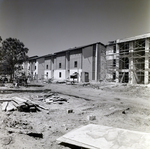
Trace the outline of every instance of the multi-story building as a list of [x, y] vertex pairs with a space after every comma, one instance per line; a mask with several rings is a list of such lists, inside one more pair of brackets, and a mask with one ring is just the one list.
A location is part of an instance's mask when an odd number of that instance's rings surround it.
[[54, 78], [57, 79], [66, 79], [70, 77], [73, 73], [77, 73], [78, 75], [77, 81], [79, 82], [84, 81], [82, 82], [95, 81], [99, 80], [104, 77], [104, 66], [106, 65], [103, 65], [105, 58], [105, 47], [102, 43], [98, 42], [100, 43], [95, 43], [88, 45], [80, 47], [77, 47], [63, 51], [58, 52], [54, 54]]
[[66, 50], [54, 53], [54, 54], [45, 55], [40, 57], [33, 57], [29, 58], [28, 66], [26, 67], [30, 68], [30, 73], [33, 77], [35, 79], [46, 79], [53, 78], [57, 80], [64, 80], [71, 77], [69, 76], [76, 72], [78, 75], [77, 81], [79, 82], [84, 81], [82, 82], [95, 81], [102, 80], [105, 76], [105, 55], [105, 47], [106, 46], [99, 42], [98, 43], [94, 43], [89, 45], [78, 47], [73, 48]]
[[77, 47], [47, 55], [39, 57], [35, 56], [29, 58], [27, 66], [25, 67], [29, 72], [30, 74], [38, 79], [42, 78], [45, 79], [53, 78], [57, 80], [64, 80], [70, 77], [74, 72], [78, 74], [77, 82], [99, 81], [104, 80], [109, 81], [113, 81], [122, 83], [141, 84], [146, 84], [150, 83], [150, 58], [149, 54], [150, 44], [150, 33], [147, 34], [141, 35], [133, 37], [123, 39], [119, 39], [112, 41], [105, 45], [99, 42], [79, 47]]
[[117, 82], [123, 83], [140, 84], [148, 84], [150, 79], [149, 70], [150, 72], [149, 64], [150, 54], [149, 56], [150, 38], [150, 33], [148, 34], [146, 34], [128, 38], [115, 40], [116, 41], [109, 42], [109, 43], [106, 47], [107, 70], [107, 79], [114, 80]]
[[53, 55], [49, 54], [47, 55], [45, 55], [44, 58], [44, 68], [45, 66], [44, 73], [44, 79], [54, 78], [52, 77], [54, 77], [53, 73], [54, 75], [54, 67], [53, 69], [54, 65], [53, 58], [54, 60]]
[[37, 73], [37, 67], [36, 63], [38, 56], [33, 56], [29, 58], [27, 62], [26, 60], [23, 64], [23, 68], [26, 75], [31, 77], [32, 80]]

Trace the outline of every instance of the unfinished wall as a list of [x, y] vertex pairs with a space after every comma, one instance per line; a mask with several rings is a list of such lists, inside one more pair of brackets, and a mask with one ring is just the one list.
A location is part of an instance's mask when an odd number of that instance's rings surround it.
[[116, 77], [116, 44], [109, 44], [111, 45], [107, 45], [106, 48], [106, 80], [109, 81], [115, 81]]
[[93, 46], [88, 46], [90, 47], [86, 47], [82, 49], [82, 55], [83, 53], [82, 60], [82, 72], [88, 72], [89, 76], [89, 81], [91, 81], [95, 79], [94, 77], [95, 75], [94, 71], [95, 72], [92, 68], [93, 68]]
[[132, 55], [131, 59], [133, 60], [133, 71], [132, 69], [133, 73], [134, 81], [133, 83], [142, 84], [144, 84], [144, 80], [145, 64], [145, 39], [139, 39], [141, 40], [137, 40], [133, 41], [133, 46]]
[[107, 70], [108, 74], [106, 75], [110, 78], [114, 78], [115, 80], [115, 74], [113, 73], [116, 73], [116, 77], [117, 79], [117, 74], [119, 75], [118, 80], [121, 83], [141, 84], [148, 84], [150, 79], [149, 74], [149, 64], [150, 66], [149, 59], [149, 48], [150, 44], [149, 42], [149, 38], [143, 38], [133, 40], [133, 37], [132, 40], [123, 40], [120, 42], [116, 43], [116, 52], [118, 49], [118, 54], [117, 52], [115, 53], [113, 49], [113, 45], [108, 45], [106, 49], [107, 53], [106, 55], [107, 63]]
[[106, 67], [106, 49], [104, 45], [98, 44], [98, 55], [97, 60], [98, 58], [97, 63], [97, 74], [98, 72], [97, 79], [99, 81], [104, 81], [106, 78], [106, 72], [107, 74]]
[[44, 79], [44, 75], [45, 65], [45, 58], [43, 56], [42, 58], [39, 58], [37, 59], [38, 63], [38, 79]]

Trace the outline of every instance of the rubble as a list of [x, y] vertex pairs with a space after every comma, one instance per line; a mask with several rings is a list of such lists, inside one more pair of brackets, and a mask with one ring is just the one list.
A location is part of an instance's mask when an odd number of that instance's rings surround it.
[[39, 107], [40, 108], [47, 110], [47, 109], [42, 106], [39, 105], [33, 102], [29, 99], [25, 99], [18, 97], [12, 97], [9, 101], [7, 100], [6, 99], [6, 103], [4, 99], [2, 105], [1, 103], [2, 109], [2, 111], [12, 111], [17, 110], [23, 112], [33, 112], [40, 111]]
[[2, 111], [6, 111], [6, 110], [8, 103], [9, 102], [4, 102], [0, 105], [2, 106]]
[[[0, 126], [0, 148], [34, 148], [39, 149], [43, 148], [60, 149], [60, 148], [67, 149], [72, 148], [68, 145], [64, 146], [61, 144], [57, 145], [56, 139], [72, 130], [77, 128], [82, 125], [86, 125], [91, 123], [99, 125], [112, 126], [116, 128], [120, 128], [133, 130], [146, 132], [150, 132], [149, 128], [150, 124], [150, 118], [149, 103], [148, 105], [149, 99], [150, 88], [146, 88], [144, 92], [142, 87], [141, 91], [138, 87], [138, 92], [135, 94], [133, 94], [133, 90], [137, 89], [137, 87], [132, 89], [131, 91], [125, 87], [124, 91], [120, 92], [120, 87], [113, 88], [109, 90], [96, 90], [91, 87], [91, 85], [88, 87], [83, 87], [79, 85], [71, 86], [64, 85], [58, 84], [52, 84], [44, 88], [51, 88], [52, 91], [46, 92], [43, 91], [38, 93], [36, 92], [31, 93], [25, 92], [24, 93], [20, 92], [9, 93], [5, 91], [3, 94], [0, 94], [0, 109], [1, 113]], [[95, 133], [87, 133], [89, 140], [93, 138], [97, 140], [102, 129], [100, 129]], [[110, 132], [110, 134], [104, 135], [104, 141], [111, 140], [116, 132]], [[6, 104], [8, 107], [9, 103], [13, 103], [14, 106], [17, 107], [16, 111], [7, 111]], [[28, 105], [30, 107], [30, 112], [24, 112], [24, 110], [28, 110]], [[96, 120], [92, 120], [91, 115], [96, 116]], [[4, 106], [3, 110], [7, 112], [2, 112], [1, 102]], [[36, 108], [40, 109], [42, 112], [35, 112]], [[19, 112], [19, 109], [26, 108]], [[8, 137], [12, 137], [12, 142]], [[82, 135], [78, 138], [81, 140]], [[142, 95], [140, 91], [144, 93]], [[27, 105], [27, 106], [23, 107], [23, 105]], [[79, 149], [81, 146], [79, 143]], [[131, 96], [130, 91], [133, 95]], [[4, 141], [1, 139], [5, 138]], [[73, 113], [70, 112], [73, 110]], [[89, 130], [92, 131], [93, 129]]]
[[8, 133], [11, 133], [9, 134], [14, 133], [23, 134], [36, 138], [43, 138], [43, 134], [38, 132], [29, 131], [25, 130], [21, 130], [12, 128], [7, 128]]
[[73, 109], [69, 109], [68, 108], [67, 113], [73, 113]]
[[96, 120], [96, 116], [93, 115], [89, 115], [88, 117], [87, 115], [87, 119], [90, 121]]
[[59, 104], [63, 104], [63, 102], [67, 102], [67, 99], [61, 97], [56, 94], [58, 93], [48, 93], [50, 94], [38, 95], [36, 99], [40, 101], [43, 101], [48, 104], [54, 103], [54, 104], [58, 103]]

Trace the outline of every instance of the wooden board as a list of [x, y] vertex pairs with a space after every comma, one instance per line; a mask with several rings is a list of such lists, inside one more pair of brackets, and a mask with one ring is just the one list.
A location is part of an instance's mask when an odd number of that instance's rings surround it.
[[9, 102], [4, 102], [0, 105], [2, 106], [2, 111], [6, 111], [6, 110], [8, 103]]
[[150, 149], [150, 134], [148, 133], [133, 131], [128, 130], [124, 129], [115, 128], [106, 126], [97, 125], [93, 124], [89, 124], [89, 125], [84, 126], [74, 130], [68, 133], [57, 139], [58, 142], [61, 142], [78, 146], [91, 149]]
[[14, 103], [10, 102], [9, 102], [7, 107], [6, 110], [6, 111], [10, 111], [18, 109], [12, 104]]

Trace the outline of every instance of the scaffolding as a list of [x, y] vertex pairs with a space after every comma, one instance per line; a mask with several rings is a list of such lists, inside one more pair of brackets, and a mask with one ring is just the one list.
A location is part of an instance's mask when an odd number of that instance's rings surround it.
[[[150, 54], [149, 50], [150, 44], [150, 39], [148, 38], [144, 38], [146, 39], [140, 39], [132, 41], [125, 42], [119, 43], [115, 43], [111, 45], [108, 45], [107, 50], [108, 51], [106, 55], [107, 75], [111, 77], [106, 78], [112, 81], [118, 80], [118, 82], [123, 83], [127, 83], [131, 82], [139, 84], [144, 84], [145, 76], [147, 70], [148, 74], [148, 77], [149, 75], [149, 70]], [[149, 84], [150, 77], [149, 76], [148, 82]], [[117, 74], [118, 72], [118, 76]]]

